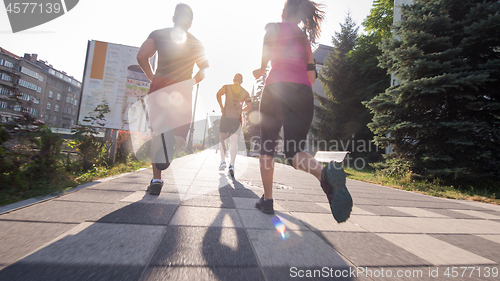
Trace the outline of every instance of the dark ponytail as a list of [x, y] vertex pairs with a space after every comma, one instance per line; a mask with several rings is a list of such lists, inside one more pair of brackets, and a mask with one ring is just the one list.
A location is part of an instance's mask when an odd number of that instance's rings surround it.
[[301, 20], [303, 24], [302, 28], [305, 31], [309, 41], [314, 44], [319, 37], [320, 37], [321, 29], [320, 25], [324, 19], [324, 13], [326, 12], [322, 11], [324, 5], [313, 2], [309, 0], [286, 0], [285, 7], [290, 14]]

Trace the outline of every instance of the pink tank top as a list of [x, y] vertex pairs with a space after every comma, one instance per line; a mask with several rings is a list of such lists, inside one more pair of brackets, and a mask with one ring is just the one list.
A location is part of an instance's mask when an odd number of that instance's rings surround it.
[[269, 84], [283, 82], [288, 82], [304, 84], [311, 87], [307, 72], [307, 67], [308, 57], [311, 50], [309, 42], [303, 39], [303, 33], [297, 26], [291, 23], [284, 23], [280, 23], [280, 30], [278, 34], [273, 53], [270, 60], [271, 62], [271, 69], [266, 80], [266, 85]]

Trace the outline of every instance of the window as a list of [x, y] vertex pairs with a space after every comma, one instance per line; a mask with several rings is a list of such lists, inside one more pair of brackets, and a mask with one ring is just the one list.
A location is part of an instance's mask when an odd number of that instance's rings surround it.
[[0, 76], [0, 80], [1, 79], [5, 81], [11, 82], [13, 80], [11, 76], [4, 73], [3, 72]]
[[47, 113], [44, 117], [45, 120], [49, 120], [50, 119], [50, 115], [48, 114]]
[[41, 75], [37, 72], [21, 66], [21, 72], [39, 80], [43, 82], [43, 76]]
[[57, 120], [57, 116], [53, 116], [53, 121], [56, 122]]
[[61, 100], [61, 95], [59, 92], [57, 95], [57, 99], [58, 101]]
[[71, 98], [72, 97], [68, 96], [67, 95], [66, 100], [67, 103], [71, 103]]
[[68, 87], [68, 92], [72, 92], [72, 87]]
[[74, 109], [73, 108], [72, 115], [76, 115], [76, 110]]
[[51, 98], [53, 98], [53, 94], [54, 94], [52, 90], [50, 90], [49, 93], [48, 97]]
[[59, 105], [55, 105], [55, 109], [54, 109], [57, 113], [59, 110]]
[[18, 80], [19, 85], [35, 91], [39, 93], [43, 92], [42, 91], [42, 88], [38, 86], [37, 85], [26, 81], [21, 79]]
[[0, 102], [0, 108], [8, 108], [8, 103], [6, 102]]
[[74, 101], [74, 105], [77, 106], [78, 101], [75, 99]]
[[52, 103], [48, 102], [46, 108], [47, 110], [51, 110], [51, 104]]
[[6, 67], [11, 68], [15, 67], [14, 66], [14, 64], [12, 62], [5, 60], [3, 65]]

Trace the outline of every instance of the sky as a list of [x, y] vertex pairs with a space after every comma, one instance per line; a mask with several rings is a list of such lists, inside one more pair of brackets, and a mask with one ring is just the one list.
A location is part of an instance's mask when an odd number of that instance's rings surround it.
[[[177, 1], [153, 0], [132, 1], [128, 0], [80, 0], [77, 6], [65, 15], [34, 28], [13, 34], [11, 29], [6, 10], [0, 7], [0, 47], [20, 56], [34, 53], [38, 54], [38, 59], [45, 60], [56, 69], [62, 71], [82, 82], [88, 40], [95, 40], [124, 45], [139, 47], [153, 30], [169, 27], [173, 26], [172, 17]], [[251, 72], [260, 66], [264, 28], [268, 22], [280, 22], [284, 0], [252, 0], [248, 1], [232, 0], [183, 0], [182, 2], [190, 5], [194, 13], [194, 20], [190, 32], [203, 43], [210, 65], [206, 78], [200, 83], [195, 120], [205, 120], [207, 112], [211, 115], [220, 115], [220, 109], [216, 99], [216, 93], [224, 84], [231, 84], [235, 73], [243, 74], [243, 86], [250, 94], [255, 83]], [[348, 11], [359, 26], [366, 17], [373, 5], [373, 0], [319, 0], [315, 2], [325, 5], [326, 19], [323, 23], [320, 44], [330, 45], [335, 32], [340, 32], [340, 23], [344, 21]], [[364, 30], [360, 26], [360, 34]]]

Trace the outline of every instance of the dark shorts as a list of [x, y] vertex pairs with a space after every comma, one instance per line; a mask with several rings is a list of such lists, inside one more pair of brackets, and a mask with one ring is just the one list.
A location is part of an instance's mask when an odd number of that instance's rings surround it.
[[314, 99], [312, 89], [307, 85], [296, 83], [283, 82], [266, 85], [263, 91], [260, 107], [261, 145], [260, 155], [274, 156], [278, 136], [282, 126], [284, 130], [284, 150], [286, 157], [290, 160], [298, 152], [305, 151], [307, 147], [307, 135], [312, 122], [314, 111]]
[[239, 118], [235, 118], [223, 116], [221, 118], [219, 133], [225, 133], [232, 134], [236, 133], [241, 126], [241, 121]]

